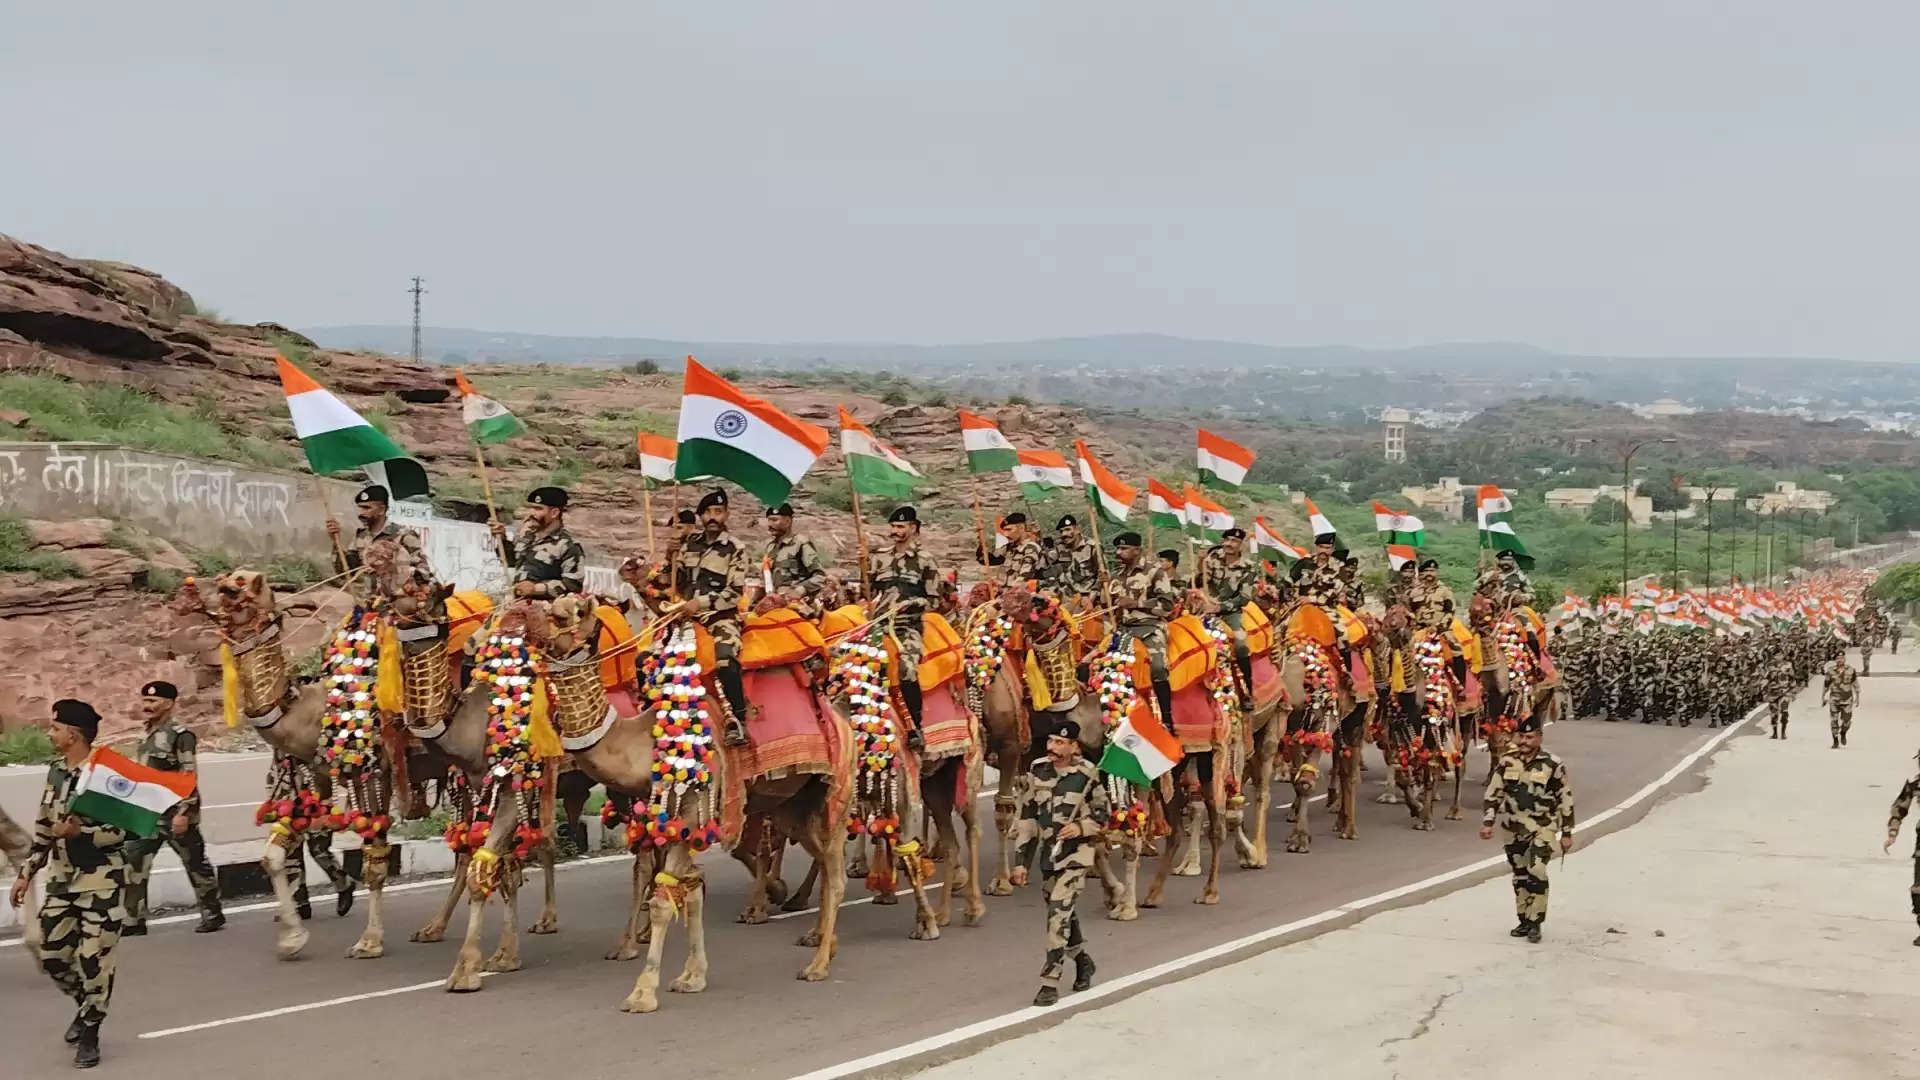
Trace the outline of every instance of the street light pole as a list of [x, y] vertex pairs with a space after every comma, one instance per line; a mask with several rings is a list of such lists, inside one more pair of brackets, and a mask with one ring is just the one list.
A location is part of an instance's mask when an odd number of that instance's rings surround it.
[[1643, 440], [1632, 443], [1624, 452], [1622, 463], [1622, 552], [1621, 597], [1623, 602], [1627, 600], [1628, 587], [1630, 548], [1629, 533], [1631, 518], [1631, 491], [1630, 464], [1634, 453], [1649, 441], [1664, 443], [1676, 443], [1677, 439], [1669, 437], [1656, 440]]

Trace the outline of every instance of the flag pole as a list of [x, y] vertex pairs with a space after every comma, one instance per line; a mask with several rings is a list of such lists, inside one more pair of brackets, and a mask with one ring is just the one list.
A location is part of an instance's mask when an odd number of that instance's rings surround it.
[[843, 458], [851, 494], [852, 510], [855, 520], [858, 562], [861, 575], [863, 597], [871, 599], [871, 592], [869, 554], [858, 489], [853, 478], [850, 462]]
[[650, 566], [656, 559], [655, 534], [651, 505], [651, 485], [643, 475], [643, 511], [646, 521], [647, 541]]
[[992, 552], [987, 543], [982, 506], [980, 497], [978, 475], [970, 472], [970, 481], [972, 508], [976, 523], [976, 530], [983, 568], [988, 566]]
[[1094, 501], [1095, 497], [1090, 490], [1086, 496], [1089, 514], [1088, 525], [1096, 551], [1096, 557], [1102, 594], [1102, 606], [1110, 609], [1113, 605], [1111, 593], [1111, 583], [1098, 527], [1099, 511]]
[[[326, 517], [331, 520], [337, 520], [333, 511], [330, 498], [325, 487], [325, 479], [316, 473], [314, 474], [316, 490], [321, 500]], [[341, 544], [337, 531], [331, 538], [332, 546], [339, 565], [342, 571], [349, 569], [345, 552]]]
[[[473, 443], [477, 465], [483, 488], [483, 493], [488, 511], [490, 523], [497, 523], [498, 519], [488, 470], [484, 458], [482, 445], [477, 439]], [[496, 545], [502, 559], [503, 568], [510, 576], [513, 569], [503, 541], [496, 539]]]

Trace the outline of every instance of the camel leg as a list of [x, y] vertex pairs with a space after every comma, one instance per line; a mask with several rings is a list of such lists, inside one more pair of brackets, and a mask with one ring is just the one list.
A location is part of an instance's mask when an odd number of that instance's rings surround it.
[[556, 878], [555, 870], [556, 844], [553, 834], [553, 824], [549, 823], [547, 838], [537, 848], [537, 859], [543, 875], [543, 904], [541, 914], [534, 924], [528, 927], [528, 933], [538, 935], [554, 934], [557, 930]]
[[[1177, 856], [1176, 852], [1184, 841], [1184, 833], [1189, 830], [1187, 808], [1191, 798], [1179, 793], [1176, 783], [1176, 805], [1169, 806], [1162, 803], [1162, 809], [1166, 819], [1174, 830], [1167, 838], [1160, 858], [1157, 872], [1146, 896], [1139, 901], [1138, 907], [1151, 909], [1161, 907], [1165, 884]], [[1162, 802], [1156, 793], [1150, 796], [1157, 803]]]
[[1179, 853], [1171, 872], [1174, 876], [1191, 877], [1200, 876], [1200, 831], [1198, 827], [1199, 806], [1193, 799], [1187, 799], [1179, 835]]
[[1137, 887], [1139, 867], [1147, 839], [1143, 836], [1129, 838], [1122, 844], [1123, 868], [1121, 876], [1123, 903], [1119, 921], [1132, 921], [1138, 918]]
[[850, 878], [864, 879], [869, 876], [870, 868], [867, 853], [867, 841], [862, 837], [853, 837], [846, 842], [844, 857], [846, 864], [846, 876]]
[[486, 898], [475, 889], [468, 900], [468, 923], [465, 936], [454, 967], [446, 982], [446, 990], [453, 992], [471, 992], [479, 990], [481, 985], [481, 957], [478, 942], [483, 931]]
[[420, 943], [433, 943], [442, 941], [453, 912], [464, 896], [467, 888], [467, 871], [471, 856], [467, 853], [456, 854], [451, 885], [442, 907], [435, 917], [411, 935], [411, 940]]
[[361, 937], [347, 952], [349, 958], [378, 958], [384, 954], [384, 887], [389, 869], [388, 859], [390, 848], [383, 838], [381, 842], [366, 845], [363, 849], [362, 875], [368, 894], [368, 921]]
[[[278, 933], [276, 943], [276, 953], [281, 960], [296, 959], [311, 936], [299, 918], [287, 872], [288, 849], [274, 838], [270, 838], [262, 857], [262, 864], [272, 883], [278, 912]], [[295, 847], [296, 857], [304, 858], [304, 850], [297, 835], [288, 839]]]
[[837, 920], [839, 908], [844, 898], [846, 877], [843, 861], [843, 847], [834, 840], [833, 834], [838, 823], [828, 820], [823, 809], [811, 815], [801, 831], [802, 843], [813, 857], [821, 862], [822, 896], [817, 923], [811, 935], [815, 940], [815, 955], [797, 977], [803, 981], [818, 982], [828, 978], [831, 961], [837, 946]]
[[650, 895], [651, 880], [647, 873], [650, 859], [645, 854], [639, 854], [634, 857], [631, 874], [629, 916], [614, 949], [605, 955], [607, 960], [626, 961], [640, 956], [641, 931]]
[[994, 802], [994, 821], [999, 840], [1001, 866], [999, 872], [985, 887], [987, 895], [1010, 896], [1015, 889], [1011, 883], [1014, 846], [1012, 836], [1017, 806], [1010, 793], [1010, 770], [1002, 769], [999, 781], [999, 789]]
[[1310, 850], [1311, 840], [1309, 829], [1309, 799], [1313, 785], [1312, 774], [1308, 772], [1306, 766], [1314, 763], [1315, 755], [1303, 755], [1301, 761], [1297, 766], [1290, 762], [1288, 767], [1293, 771], [1292, 784], [1295, 794], [1291, 818], [1292, 823], [1286, 848], [1289, 853], [1305, 853]]
[[[1270, 719], [1260, 734], [1247, 771], [1248, 807], [1241, 831], [1235, 838], [1241, 867], [1249, 869], [1265, 868], [1268, 861], [1267, 830], [1272, 801], [1272, 783], [1277, 740], [1276, 726], [1281, 722], [1277, 716]], [[1250, 822], [1251, 838], [1245, 834]]]
[[935, 838], [932, 850], [946, 852], [948, 866], [946, 882], [941, 891], [941, 900], [935, 911], [935, 924], [942, 927], [951, 925], [952, 903], [956, 890], [971, 886], [968, 869], [959, 856], [959, 841], [953, 823], [956, 807], [951, 805], [953, 786], [949, 778], [936, 777], [923, 778], [927, 816]]
[[[480, 881], [469, 880], [468, 925], [455, 965], [446, 982], [446, 989], [453, 992], [472, 992], [481, 989], [482, 960], [480, 946], [488, 897]], [[469, 866], [469, 875], [487, 874], [492, 877], [494, 888], [511, 888], [511, 879], [516, 872], [505, 853], [513, 841], [513, 833], [518, 820], [515, 799], [502, 797], [497, 800], [498, 805], [482, 855], [478, 851]]]
[[787, 897], [780, 906], [783, 912], [796, 912], [806, 910], [820, 871], [818, 862], [810, 860], [809, 869], [796, 891]]
[[770, 918], [769, 909], [770, 904], [767, 883], [770, 873], [771, 859], [764, 858], [756, 853], [746, 851], [742, 849], [734, 851], [734, 857], [745, 866], [751, 876], [752, 884], [747, 902], [737, 918], [738, 922], [751, 925], [765, 924]]
[[1354, 744], [1339, 770], [1343, 775], [1342, 795], [1340, 809], [1340, 839], [1357, 840], [1357, 811], [1359, 774], [1364, 765], [1360, 744]]
[[[975, 799], [968, 798], [963, 801], [959, 811], [964, 830], [967, 857], [963, 917], [966, 926], [979, 926], [987, 913], [980, 885], [980, 847], [981, 833]], [[957, 877], [963, 869], [956, 854], [949, 872]], [[956, 882], [949, 878], [949, 895]]]
[[940, 935], [940, 924], [926, 892], [924, 876], [921, 868], [922, 848], [910, 841], [905, 846], [895, 848], [912, 894], [915, 911], [915, 927], [909, 936], [911, 940], [937, 940]]
[[668, 928], [675, 913], [673, 902], [662, 889], [653, 888], [648, 903], [650, 939], [645, 964], [630, 994], [618, 1007], [620, 1011], [631, 1013], [651, 1013], [659, 1009], [658, 992], [662, 961]]
[[709, 969], [704, 932], [704, 880], [699, 878], [690, 852], [685, 845], [675, 845], [669, 856], [669, 872], [683, 878], [692, 877], [694, 882], [685, 895], [685, 915], [689, 938], [687, 959], [681, 975], [670, 985], [669, 990], [676, 993], [700, 993], [706, 989]]
[[[876, 868], [866, 875], [873, 904], [877, 906], [890, 906], [899, 904], [898, 889], [898, 880], [892, 872], [895, 866], [894, 851], [896, 846], [893, 842], [874, 837], [871, 842], [871, 867]], [[865, 857], [860, 860], [863, 866], [870, 865]]]
[[1210, 852], [1206, 882], [1201, 895], [1195, 898], [1194, 903], [1205, 905], [1214, 905], [1220, 901], [1219, 874], [1222, 850], [1225, 840], [1224, 809], [1210, 789], [1205, 794], [1204, 805], [1208, 820], [1207, 834]]
[[485, 961], [484, 970], [491, 972], [508, 972], [520, 970], [521, 964], [518, 949], [518, 896], [520, 889], [520, 873], [517, 866], [510, 872], [504, 873], [501, 890], [504, 909], [504, 913], [499, 944], [495, 952]]

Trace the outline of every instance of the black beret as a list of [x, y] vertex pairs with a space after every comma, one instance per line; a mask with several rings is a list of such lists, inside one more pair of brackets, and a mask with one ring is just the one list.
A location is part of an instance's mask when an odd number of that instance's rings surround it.
[[172, 683], [164, 681], [154, 681], [146, 684], [141, 691], [143, 697], [157, 697], [169, 699], [177, 699], [178, 695], [177, 687]]
[[534, 489], [527, 497], [527, 505], [564, 509], [568, 506], [569, 500], [568, 494], [564, 489], [553, 486], [547, 486]]
[[90, 744], [97, 734], [101, 719], [98, 713], [90, 704], [73, 699], [63, 699], [53, 702], [54, 721], [80, 730]]
[[697, 505], [697, 511], [702, 512], [712, 507], [727, 507], [729, 502], [726, 492], [722, 489], [713, 489], [706, 493], [699, 501]]
[[1344, 557], [1345, 566], [1357, 567], [1360, 565], [1360, 561], [1358, 557], [1351, 556]]
[[1176, 549], [1169, 549], [1160, 550], [1157, 557], [1173, 562], [1177, 564], [1181, 553]]
[[1495, 556], [1496, 561], [1503, 560], [1512, 560], [1517, 561], [1517, 556], [1514, 551], [1504, 549], [1496, 552]]
[[1321, 534], [1316, 534], [1313, 539], [1314, 545], [1331, 545], [1335, 543], [1337, 536], [1335, 533], [1325, 533]]
[[1027, 523], [1027, 516], [1022, 512], [1016, 511], [1006, 515], [1002, 520], [1002, 524], [1007, 525], [1022, 525]]
[[1541, 712], [1535, 711], [1519, 721], [1516, 726], [1516, 732], [1523, 733], [1539, 733], [1542, 729]]
[[1440, 567], [1436, 559], [1429, 558], [1419, 562], [1419, 570], [1425, 570], [1432, 569], [1436, 570]]
[[889, 523], [907, 523], [920, 524], [915, 508], [910, 505], [896, 507], [888, 516]]
[[1139, 547], [1141, 543], [1141, 538], [1138, 532], [1122, 532], [1113, 539], [1114, 548], [1127, 547]]
[[681, 524], [698, 524], [698, 518], [694, 511], [686, 509], [680, 509], [676, 516], [676, 521]]
[[773, 517], [777, 516], [790, 518], [794, 516], [793, 510], [790, 503], [783, 503], [767, 508], [765, 517]]
[[1056, 529], [1064, 529], [1068, 527], [1078, 525], [1077, 519], [1072, 515], [1063, 515], [1057, 522]]
[[377, 503], [385, 505], [390, 503], [390, 494], [387, 488], [378, 484], [370, 484], [356, 494], [354, 501], [357, 505], [362, 504]]
[[1336, 548], [1332, 554], [1336, 559], [1345, 560], [1349, 558], [1350, 552], [1344, 548]]
[[1047, 737], [1056, 737], [1078, 741], [1080, 733], [1079, 723], [1070, 719], [1065, 719], [1054, 722], [1047, 728]]

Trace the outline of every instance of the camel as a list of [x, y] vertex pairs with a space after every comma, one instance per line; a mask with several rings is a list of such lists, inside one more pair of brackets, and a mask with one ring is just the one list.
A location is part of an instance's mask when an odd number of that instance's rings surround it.
[[[1486, 738], [1490, 774], [1498, 768], [1500, 759], [1506, 754], [1512, 731], [1519, 722], [1539, 712], [1547, 724], [1557, 718], [1559, 700], [1556, 681], [1544, 678], [1533, 651], [1529, 627], [1521, 614], [1512, 608], [1495, 611], [1490, 600], [1476, 593], [1470, 604], [1472, 626], [1480, 641], [1482, 654], [1481, 687], [1481, 732]], [[1517, 692], [1522, 700], [1513, 700]]]
[[[1364, 709], [1357, 705], [1345, 680], [1340, 677], [1337, 651], [1302, 635], [1287, 632], [1276, 659], [1283, 680], [1287, 708], [1285, 730], [1266, 740], [1269, 746], [1255, 756], [1273, 760], [1273, 745], [1287, 765], [1288, 780], [1296, 794], [1288, 816], [1292, 826], [1285, 846], [1289, 853], [1306, 853], [1311, 849], [1308, 809], [1321, 750], [1334, 748], [1335, 732], [1364, 723]], [[1342, 838], [1351, 838], [1354, 825], [1351, 796], [1335, 806]], [[1276, 627], [1284, 627], [1288, 620], [1275, 618]]]
[[[1413, 628], [1411, 615], [1404, 605], [1395, 605], [1380, 624], [1380, 640], [1384, 646], [1374, 652], [1374, 671], [1380, 694], [1383, 736], [1394, 778], [1416, 830], [1431, 831], [1434, 798], [1449, 763], [1460, 760], [1461, 736], [1456, 719], [1459, 713], [1459, 694], [1442, 634]], [[1436, 684], [1447, 697], [1438, 719], [1428, 717], [1429, 695]], [[1397, 695], [1391, 691], [1391, 665], [1397, 656], [1407, 689]], [[1459, 818], [1459, 776], [1456, 771], [1453, 806], [1448, 819]], [[1441, 648], [1428, 647], [1437, 641]]]

